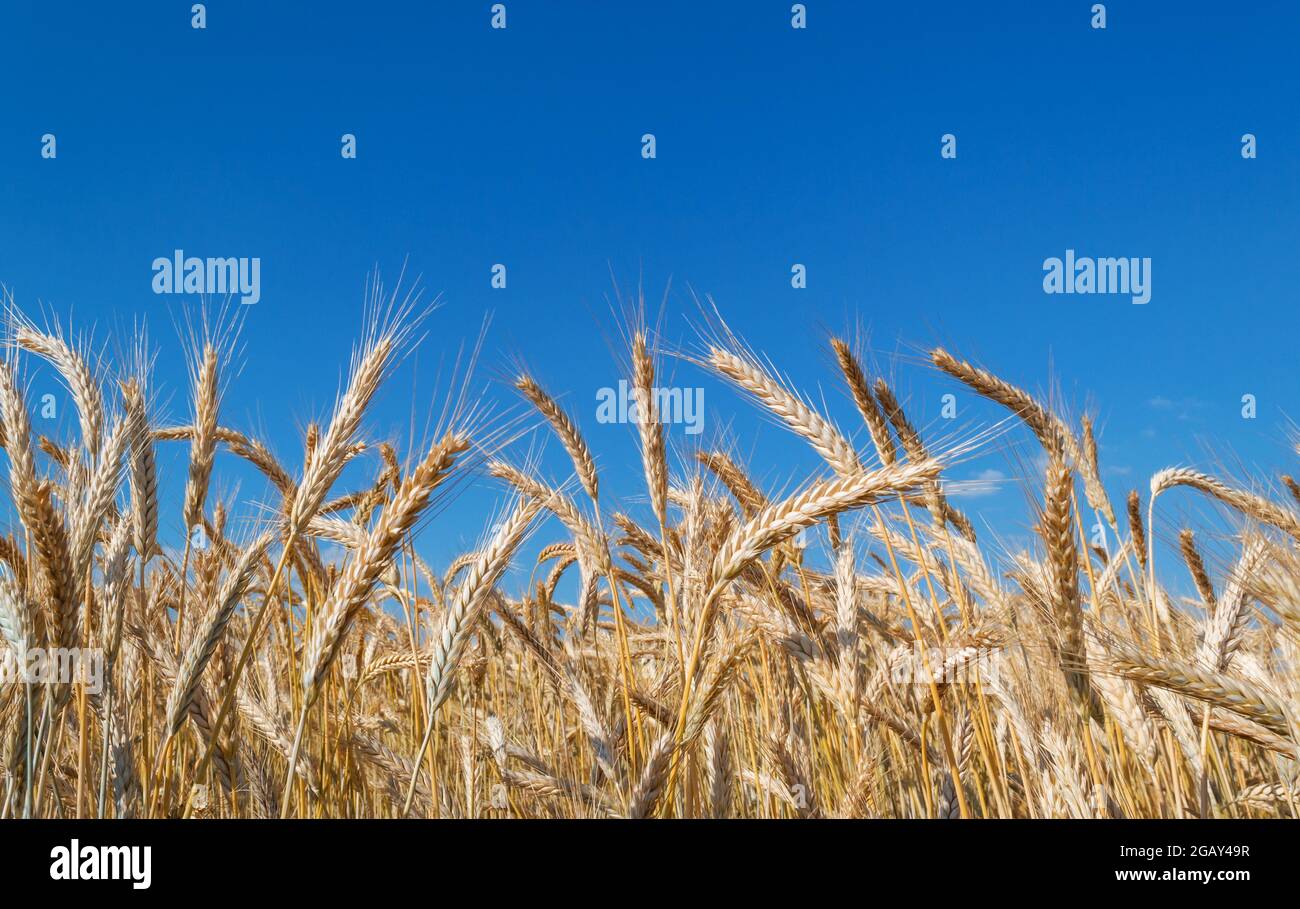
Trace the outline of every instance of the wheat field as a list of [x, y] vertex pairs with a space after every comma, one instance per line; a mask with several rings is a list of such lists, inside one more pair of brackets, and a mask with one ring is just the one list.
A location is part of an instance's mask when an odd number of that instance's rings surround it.
[[[207, 331], [192, 339], [186, 422], [160, 425], [148, 350], [110, 362], [84, 337], [34, 323], [11, 303], [5, 315], [0, 403], [9, 499], [0, 547], [0, 636], [10, 656], [80, 649], [103, 657], [99, 685], [11, 678], [0, 689], [0, 817], [928, 818], [1289, 817], [1296, 813], [1297, 634], [1300, 629], [1300, 486], [1285, 476], [1270, 496], [1256, 484], [1170, 467], [1115, 507], [1103, 485], [1092, 423], [1069, 419], [992, 373], [936, 348], [923, 367], [1004, 408], [1006, 421], [1036, 438], [1046, 469], [1030, 478], [1032, 544], [1013, 553], [979, 535], [980, 517], [958, 510], [947, 477], [982, 439], [927, 443], [887, 381], [869, 374], [855, 346], [831, 339], [841, 409], [834, 418], [726, 332], [703, 344], [695, 360], [812, 448], [822, 467], [765, 491], [733, 451], [670, 446], [663, 423], [644, 418], [634, 428], [645, 485], [623, 508], [604, 495], [598, 459], [558, 391], [520, 373], [503, 392], [523, 414], [513, 423], [453, 400], [430, 443], [373, 441], [366, 413], [393, 367], [416, 345], [419, 314], [403, 304], [373, 307], [332, 413], [308, 427], [290, 460], [226, 421], [240, 386], [225, 381], [228, 347]], [[447, 564], [427, 564], [417, 541], [441, 520], [438, 506], [466, 475], [496, 486], [503, 506], [470, 531], [481, 543]], [[1178, 495], [1205, 498], [1237, 528], [1232, 562], [1210, 571], [1192, 528], [1163, 525], [1157, 501]], [[76, 406], [76, 434], [60, 441], [37, 434], [26, 376], [35, 367], [57, 371]], [[668, 353], [634, 323], [628, 331], [629, 386], [647, 414]], [[212, 493], [224, 466], [258, 471], [270, 492], [237, 521]], [[522, 424], [558, 443], [573, 464], [570, 476], [548, 479], [520, 441]], [[165, 500], [158, 451], [187, 451], [183, 498]], [[181, 548], [162, 545], [159, 522], [196, 529]], [[505, 583], [526, 552], [530, 583]], [[1178, 540], [1181, 562], [1156, 548], [1157, 537]], [[1099, 519], [1108, 529], [1104, 548], [1084, 532]]]

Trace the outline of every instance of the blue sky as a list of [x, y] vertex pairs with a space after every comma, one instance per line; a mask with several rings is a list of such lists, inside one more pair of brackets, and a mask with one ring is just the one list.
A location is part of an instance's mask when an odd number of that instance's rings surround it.
[[[1106, 30], [1089, 28], [1089, 2], [889, 4], [808, 0], [808, 29], [790, 28], [790, 2], [508, 2], [508, 29], [491, 30], [488, 1], [311, 5], [209, 2], [207, 29], [190, 29], [189, 2], [84, 5], [8, 2], [0, 14], [7, 89], [0, 95], [0, 279], [30, 311], [40, 304], [105, 336], [146, 319], [162, 352], [157, 369], [169, 415], [184, 416], [184, 375], [174, 327], [195, 299], [152, 294], [150, 262], [179, 248], [194, 256], [259, 256], [262, 300], [245, 311], [242, 354], [222, 422], [260, 432], [295, 467], [304, 422], [328, 410], [360, 321], [366, 275], [377, 265], [390, 282], [403, 266], [443, 301], [419, 355], [409, 359], [374, 412], [372, 435], [390, 438], [426, 421], [437, 368], [493, 314], [479, 374], [489, 387], [521, 356], [573, 412], [597, 451], [610, 495], [637, 508], [638, 469], [633, 427], [595, 423], [595, 392], [621, 378], [612, 290], [644, 287], [654, 315], [671, 281], [661, 322], [667, 347], [693, 345], [691, 291], [712, 296], [733, 329], [855, 429], [825, 344], [827, 332], [861, 332], [879, 369], [896, 379], [916, 422], [948, 435], [1002, 416], [921, 367], [919, 351], [938, 342], [1037, 392], [1056, 384], [1075, 414], [1091, 406], [1103, 425], [1102, 459], [1116, 501], [1160, 467], [1183, 462], [1217, 470], [1219, 455], [1263, 478], [1296, 468], [1287, 422], [1295, 416], [1300, 147], [1294, 43], [1300, 12], [1294, 3], [1108, 3]], [[727, 432], [767, 486], [782, 489], [817, 466], [809, 452], [716, 382], [680, 365], [673, 382], [706, 387], [706, 445]], [[1069, 248], [1081, 255], [1151, 257], [1153, 298], [1044, 295], [1042, 261]], [[452, 507], [466, 519], [431, 526], [427, 544], [448, 555], [473, 541], [498, 490], [482, 483]], [[1009, 538], [1028, 525], [1023, 490], [1013, 484], [967, 505]], [[1018, 471], [1015, 432], [957, 470], [959, 477]], [[958, 421], [939, 426], [940, 394], [959, 392]], [[562, 451], [549, 444], [544, 465], [555, 478], [566, 472]], [[808, 266], [808, 288], [790, 288], [793, 262]], [[490, 267], [507, 264], [508, 288], [490, 288]], [[339, 156], [342, 133], [357, 136], [357, 159]], [[57, 135], [57, 159], [41, 159], [42, 134]], [[957, 159], [940, 158], [942, 134], [957, 136]], [[641, 159], [640, 136], [656, 135], [657, 159]], [[1241, 395], [1256, 395], [1258, 418], [1241, 419]], [[1258, 159], [1240, 156], [1245, 132], [1258, 136]]]

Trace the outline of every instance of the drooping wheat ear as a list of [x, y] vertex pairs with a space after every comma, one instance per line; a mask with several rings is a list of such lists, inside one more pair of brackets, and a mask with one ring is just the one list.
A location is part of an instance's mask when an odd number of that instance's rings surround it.
[[1047, 451], [1062, 457], [1076, 468], [1084, 478], [1085, 490], [1090, 505], [1103, 514], [1112, 525], [1116, 525], [1116, 519], [1093, 463], [1085, 456], [1071, 430], [1026, 392], [967, 362], [958, 360], [941, 347], [931, 351], [931, 359], [940, 370], [966, 384], [981, 395], [1005, 407], [1020, 417], [1033, 432]]
[[1108, 661], [1113, 670], [1144, 685], [1160, 687], [1226, 709], [1256, 722], [1284, 738], [1293, 736], [1293, 724], [1286, 706], [1273, 695], [1246, 681], [1218, 673], [1210, 673], [1183, 663], [1155, 658], [1124, 642], [1107, 640]]
[[156, 552], [159, 514], [158, 487], [155, 453], [143, 392], [138, 381], [131, 379], [123, 385], [123, 393], [126, 425], [125, 434], [128, 440], [128, 461], [131, 485], [134, 544], [139, 558], [145, 562]]
[[842, 478], [862, 473], [863, 468], [853, 447], [833, 425], [786, 388], [753, 360], [739, 356], [714, 346], [710, 351], [709, 362], [715, 370], [755, 397], [778, 417], [793, 431], [807, 440], [813, 447]]
[[1078, 550], [1072, 515], [1073, 481], [1070, 471], [1058, 457], [1049, 462], [1046, 474], [1044, 509], [1041, 522], [1041, 530], [1047, 550], [1051, 582], [1051, 604], [1058, 644], [1058, 658], [1069, 687], [1081, 704], [1087, 703], [1089, 689], [1086, 671], [1087, 665], [1083, 632], [1083, 618], [1078, 581]]
[[643, 557], [652, 561], [659, 561], [662, 557], [662, 547], [657, 539], [650, 532], [643, 528], [627, 515], [620, 512], [612, 515], [613, 522], [625, 535], [619, 545], [631, 546], [640, 551]]
[[1073, 462], [1080, 460], [1077, 445], [1068, 429], [1029, 394], [986, 371], [958, 360], [941, 347], [931, 351], [931, 359], [940, 370], [966, 384], [981, 395], [1007, 408], [1020, 417], [1039, 439], [1040, 443], [1048, 452], [1067, 457]]
[[[291, 499], [295, 492], [295, 484], [292, 477], [275, 458], [263, 443], [228, 427], [218, 426], [215, 432], [215, 439], [227, 446], [232, 453], [246, 460], [260, 470], [286, 499]], [[174, 441], [193, 440], [195, 436], [194, 426], [185, 425], [156, 429], [149, 434], [154, 441]]]
[[446, 570], [441, 584], [444, 588], [449, 587], [456, 576], [460, 571], [469, 566], [477, 556], [477, 552], [468, 552], [456, 557], [450, 564]]
[[816, 482], [804, 490], [782, 501], [768, 505], [747, 522], [734, 530], [720, 545], [713, 558], [710, 573], [712, 588], [706, 600], [714, 600], [722, 587], [738, 576], [745, 567], [764, 552], [827, 516], [878, 502], [882, 499], [906, 492], [939, 475], [941, 467], [937, 460], [931, 459], [919, 463], [897, 464], [852, 476]]
[[1091, 507], [1102, 513], [1118, 534], [1117, 520], [1107, 493], [1101, 481], [1097, 443], [1093, 431], [1093, 424], [1091, 418], [1085, 415], [1081, 420], [1083, 436], [1083, 460], [1078, 469], [1084, 481], [1085, 496]]
[[[567, 558], [572, 559], [577, 559], [577, 547], [569, 542], [553, 542], [548, 546], [542, 546], [542, 550], [537, 555], [537, 564], [544, 564], [553, 559]], [[452, 564], [460, 563], [461, 569], [473, 561], [473, 552], [466, 555], [459, 555]]]
[[745, 517], [751, 517], [759, 510], [767, 505], [767, 498], [749, 479], [743, 471], [730, 456], [720, 451], [701, 451], [696, 453], [698, 460], [719, 478], [737, 501]]
[[596, 563], [605, 572], [609, 558], [602, 532], [582, 514], [572, 500], [561, 491], [547, 485], [530, 474], [503, 461], [494, 460], [488, 463], [488, 470], [491, 475], [507, 482], [525, 496], [539, 500], [543, 507], [555, 514], [572, 534], [581, 556]]
[[355, 551], [364, 545], [367, 537], [366, 529], [348, 520], [333, 519], [317, 515], [310, 520], [304, 529], [306, 535], [335, 542]]
[[848, 344], [838, 338], [832, 338], [831, 343], [841, 369], [857, 407], [863, 418], [881, 460], [886, 465], [893, 464], [897, 458], [896, 448], [886, 419], [872, 392], [866, 376]]
[[[882, 411], [893, 428], [906, 455], [912, 461], [925, 461], [929, 456], [920, 434], [908, 418], [892, 389], [882, 377], [875, 382], [875, 395]], [[918, 500], [908, 500], [913, 504], [923, 505], [930, 511], [935, 527], [942, 529], [950, 521], [962, 536], [971, 541], [975, 541], [975, 531], [968, 518], [952, 506], [936, 480], [925, 484], [924, 497]]]
[[204, 343], [201, 361], [193, 369], [192, 385], [194, 420], [188, 474], [184, 497], [183, 518], [187, 532], [203, 523], [204, 509], [215, 456], [219, 404], [218, 369], [218, 352], [211, 343]]
[[919, 433], [907, 417], [901, 405], [888, 382], [883, 378], [877, 378], [874, 388], [876, 397], [882, 410], [898, 437], [900, 444], [907, 456], [913, 460], [922, 460], [926, 457], [925, 448]]
[[661, 526], [667, 527], [668, 477], [664, 434], [658, 411], [658, 397], [655, 391], [655, 363], [647, 348], [645, 332], [637, 332], [633, 338], [632, 349], [633, 393], [637, 411], [637, 427], [642, 449], [643, 468], [652, 509]]
[[20, 347], [49, 361], [68, 385], [78, 410], [82, 442], [90, 458], [95, 458], [98, 453], [103, 422], [104, 408], [102, 392], [93, 372], [87, 364], [82, 354], [59, 335], [42, 332], [28, 323], [17, 327], [15, 339]]
[[[875, 382], [875, 394], [881, 408], [894, 430], [905, 453], [910, 460], [919, 462], [927, 459], [929, 455], [918, 431], [908, 418], [892, 389], [882, 377]], [[962, 536], [973, 542], [975, 538], [974, 527], [965, 515], [953, 507], [937, 482], [930, 482], [925, 485], [924, 498], [915, 504], [922, 504], [930, 511], [936, 528], [943, 528], [949, 521]]]
[[1256, 538], [1247, 542], [1225, 586], [1222, 598], [1216, 603], [1211, 604], [1212, 609], [1197, 656], [1197, 664], [1212, 672], [1221, 672], [1228, 668], [1241, 640], [1249, 614], [1247, 610], [1250, 600], [1249, 591], [1251, 583], [1267, 561], [1268, 547], [1264, 539]]
[[1207, 611], [1207, 615], [1213, 615], [1216, 608], [1216, 596], [1202, 558], [1196, 546], [1194, 533], [1189, 529], [1183, 529], [1179, 535], [1180, 550], [1186, 564]]
[[1300, 506], [1300, 484], [1289, 475], [1283, 474], [1281, 477], [1282, 482], [1296, 501]]
[[38, 439], [37, 444], [40, 450], [47, 454], [54, 463], [67, 475], [76, 468], [72, 461], [72, 454], [66, 449], [42, 434]]
[[271, 534], [263, 534], [244, 550], [227, 575], [208, 615], [198, 628], [178, 667], [175, 680], [167, 701], [165, 730], [168, 737], [174, 736], [180, 729], [187, 716], [201, 678], [235, 610], [241, 602], [272, 539]]
[[407, 476], [398, 492], [383, 510], [367, 537], [365, 544], [354, 553], [342, 576], [336, 581], [329, 599], [318, 616], [304, 658], [301, 680], [304, 696], [302, 709], [304, 713], [315, 701], [326, 673], [336, 657], [343, 636], [368, 598], [381, 573], [386, 570], [396, 549], [428, 504], [431, 494], [447, 478], [456, 457], [468, 448], [468, 438], [459, 433], [450, 432], [433, 445], [423, 461]]
[[1127, 510], [1130, 533], [1133, 545], [1133, 549], [1137, 555], [1141, 567], [1145, 568], [1147, 559], [1147, 545], [1140, 504], [1140, 497], [1137, 490], [1130, 490], [1127, 501]]
[[[1137, 687], [1130, 681], [1105, 672], [1090, 674], [1090, 679], [1126, 742], [1153, 773], [1157, 752], [1157, 732], [1152, 721], [1141, 705]], [[1090, 626], [1085, 629], [1086, 656], [1090, 664], [1101, 662], [1104, 651], [1102, 643]]]
[[1212, 476], [1184, 468], [1166, 468], [1151, 477], [1151, 506], [1154, 510], [1154, 500], [1160, 493], [1177, 486], [1188, 486], [1214, 498], [1256, 520], [1279, 528], [1294, 538], [1300, 541], [1300, 520], [1295, 513], [1254, 494], [1228, 486]]
[[583, 486], [593, 501], [598, 501], [598, 479], [594, 459], [586, 442], [570, 417], [548, 393], [529, 375], [521, 375], [516, 382], [516, 386], [550, 424], [572, 461]]
[[363, 415], [387, 372], [395, 356], [400, 329], [392, 328], [371, 339], [354, 354], [354, 365], [347, 390], [337, 403], [333, 417], [324, 436], [312, 450], [304, 468], [303, 478], [288, 510], [288, 529], [291, 534], [302, 528], [316, 513], [345, 464]]

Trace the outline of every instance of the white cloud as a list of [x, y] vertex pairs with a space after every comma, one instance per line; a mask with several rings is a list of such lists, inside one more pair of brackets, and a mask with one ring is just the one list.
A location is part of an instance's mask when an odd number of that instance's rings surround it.
[[963, 498], [973, 498], [984, 497], [996, 494], [1000, 489], [1002, 483], [1007, 479], [1004, 473], [995, 469], [988, 469], [981, 472], [973, 479], [951, 481], [944, 483], [944, 491], [948, 496]]
[[1173, 399], [1158, 395], [1148, 400], [1148, 405], [1151, 409], [1173, 414], [1176, 419], [1184, 421], [1196, 419], [1198, 412], [1202, 411], [1208, 404], [1204, 401], [1195, 397], [1188, 397]]

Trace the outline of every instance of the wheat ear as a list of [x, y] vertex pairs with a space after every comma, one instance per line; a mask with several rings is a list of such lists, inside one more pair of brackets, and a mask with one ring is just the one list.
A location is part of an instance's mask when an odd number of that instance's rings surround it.
[[220, 588], [211, 612], [197, 630], [194, 638], [180, 662], [166, 708], [166, 733], [169, 738], [178, 732], [188, 712], [204, 670], [211, 659], [230, 620], [246, 592], [256, 570], [272, 539], [271, 534], [263, 534], [242, 552]]
[[840, 476], [851, 476], [862, 472], [862, 465], [854, 449], [835, 427], [751, 359], [743, 357], [714, 346], [710, 351], [708, 363], [719, 373], [750, 393], [776, 415], [793, 431], [807, 440], [813, 447]]
[[430, 739], [437, 712], [450, 693], [460, 657], [478, 616], [513, 554], [542, 505], [537, 499], [528, 499], [520, 504], [499, 527], [495, 535], [471, 566], [457, 594], [444, 614], [430, 647], [431, 657], [425, 680], [425, 693], [427, 708], [426, 728], [420, 748], [413, 762], [414, 770], [403, 813], [408, 812], [420, 764]]
[[559, 405], [531, 376], [522, 375], [516, 380], [515, 387], [527, 398], [549, 423], [569, 455], [581, 482], [593, 501], [598, 500], [598, 479], [594, 459], [587, 444], [571, 418]]

